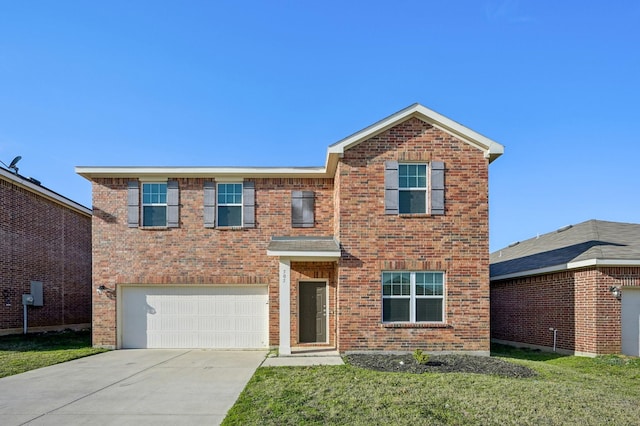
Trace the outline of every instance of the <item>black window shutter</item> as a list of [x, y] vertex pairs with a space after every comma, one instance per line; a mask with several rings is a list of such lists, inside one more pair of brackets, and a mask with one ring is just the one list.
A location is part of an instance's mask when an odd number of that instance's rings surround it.
[[204, 183], [204, 224], [205, 228], [215, 228], [216, 204], [216, 187], [215, 182], [208, 181]]
[[292, 191], [292, 208], [291, 212], [292, 216], [292, 227], [301, 227], [306, 228], [314, 226], [314, 191]]
[[431, 179], [431, 186], [430, 207], [431, 205], [430, 213], [433, 215], [444, 215], [445, 211], [445, 201], [444, 197], [445, 187], [445, 167], [444, 162], [435, 161], [430, 163]]
[[139, 219], [140, 215], [139, 208], [139, 202], [140, 198], [139, 191], [139, 181], [129, 181], [128, 184], [128, 220], [127, 218], [128, 227], [134, 228], [139, 226]]
[[167, 183], [167, 226], [171, 228], [175, 228], [179, 226], [179, 186], [177, 180], [168, 180]]
[[243, 183], [243, 227], [248, 228], [255, 228], [255, 187], [254, 182], [249, 181]]
[[399, 212], [399, 169], [397, 161], [385, 161], [385, 215], [397, 215]]

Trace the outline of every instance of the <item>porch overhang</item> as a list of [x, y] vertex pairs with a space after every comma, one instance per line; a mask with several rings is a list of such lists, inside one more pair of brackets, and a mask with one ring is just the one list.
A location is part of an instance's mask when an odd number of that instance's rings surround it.
[[267, 256], [279, 256], [279, 355], [291, 355], [291, 301], [290, 297], [291, 285], [291, 261], [327, 262], [338, 261], [341, 255], [340, 245], [334, 237], [293, 237], [289, 236], [279, 237], [273, 236], [267, 248]]
[[341, 255], [340, 245], [334, 237], [295, 237], [285, 236], [283, 237], [272, 237], [267, 249], [267, 256], [276, 256], [294, 261], [338, 261]]

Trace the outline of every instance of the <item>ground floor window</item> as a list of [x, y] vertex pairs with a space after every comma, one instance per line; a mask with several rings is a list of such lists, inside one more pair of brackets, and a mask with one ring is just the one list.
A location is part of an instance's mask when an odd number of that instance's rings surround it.
[[383, 322], [444, 322], [444, 272], [382, 272], [382, 292], [383, 296], [382, 317]]

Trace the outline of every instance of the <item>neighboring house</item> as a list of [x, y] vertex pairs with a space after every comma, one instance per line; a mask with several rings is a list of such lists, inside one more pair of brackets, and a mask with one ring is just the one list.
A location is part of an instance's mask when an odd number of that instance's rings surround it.
[[283, 356], [300, 346], [335, 348], [340, 351], [403, 350], [456, 351], [489, 354], [488, 164], [503, 153], [503, 146], [416, 103], [330, 146], [324, 167], [77, 167], [76, 172], [93, 182], [93, 273], [94, 291], [93, 345], [115, 348], [265, 348], [276, 345]]
[[591, 220], [575, 225], [561, 228], [556, 231], [514, 244], [491, 254], [491, 337], [496, 342], [548, 349], [555, 345], [559, 352], [586, 355], [617, 353], [640, 356], [640, 224], [622, 223]]
[[89, 327], [91, 320], [91, 210], [41, 185], [37, 180], [25, 177], [0, 167], [0, 334], [21, 333], [24, 327], [23, 295], [35, 293], [36, 299], [34, 305], [27, 306], [27, 319], [28, 331], [40, 331], [69, 328]]

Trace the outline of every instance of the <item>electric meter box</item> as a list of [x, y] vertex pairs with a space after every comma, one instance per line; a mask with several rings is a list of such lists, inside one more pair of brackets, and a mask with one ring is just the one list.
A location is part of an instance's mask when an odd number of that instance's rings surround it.
[[33, 301], [32, 305], [35, 306], [43, 306], [43, 283], [39, 281], [31, 281], [30, 286], [31, 284], [30, 290], [31, 288], [31, 296], [33, 297]]

